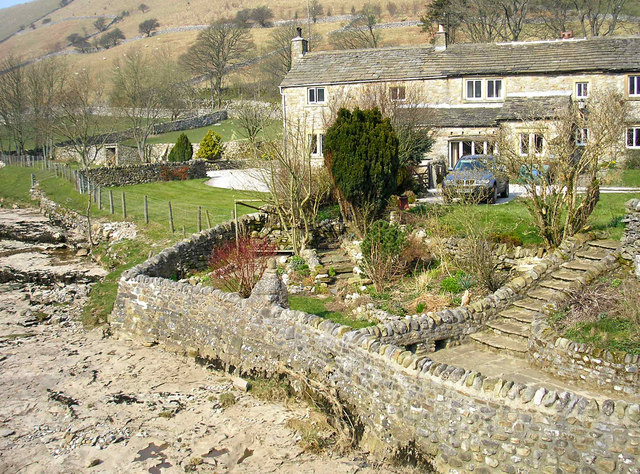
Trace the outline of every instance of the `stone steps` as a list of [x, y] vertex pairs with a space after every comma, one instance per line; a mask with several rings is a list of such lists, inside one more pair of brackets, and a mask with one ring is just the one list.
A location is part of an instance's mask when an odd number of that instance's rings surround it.
[[562, 263], [561, 268], [564, 268], [572, 270], [584, 271], [588, 271], [593, 269], [593, 260], [581, 259], [579, 258], [563, 264]]
[[610, 251], [618, 251], [621, 246], [621, 242], [619, 241], [608, 239], [601, 240], [595, 240], [588, 243], [589, 246], [593, 247], [606, 249]]
[[521, 337], [516, 338], [512, 336], [504, 334], [497, 334], [491, 331], [482, 331], [469, 336], [472, 340], [490, 349], [496, 350], [501, 352], [505, 351], [517, 357], [525, 357], [528, 349], [528, 345], [525, 341], [524, 345]]
[[514, 302], [513, 306], [530, 310], [537, 312], [542, 311], [548, 303], [542, 300], [526, 297], [522, 299]]
[[500, 318], [486, 324], [488, 327], [499, 333], [512, 335], [523, 338], [523, 342], [527, 342], [530, 332], [530, 324], [521, 322], [512, 319]]
[[559, 269], [555, 271], [539, 282], [537, 287], [527, 292], [526, 296], [499, 313], [496, 318], [486, 324], [487, 329], [470, 335], [470, 339], [488, 349], [504, 352], [505, 351], [519, 357], [524, 357], [528, 349], [528, 339], [530, 335], [530, 326], [537, 312], [543, 311], [546, 306], [556, 303], [566, 298], [570, 291], [586, 283], [587, 272], [595, 269], [594, 265], [596, 261], [601, 260], [619, 249], [621, 243], [611, 240], [593, 241], [576, 253], [576, 259], [563, 263]]
[[590, 248], [580, 250], [576, 254], [577, 257], [589, 260], [601, 260], [610, 254], [610, 251], [604, 248], [593, 246], [588, 247]]
[[532, 323], [534, 316], [537, 312], [526, 308], [512, 306], [512, 307], [506, 309], [499, 313], [498, 316], [504, 319], [512, 320], [524, 323]]

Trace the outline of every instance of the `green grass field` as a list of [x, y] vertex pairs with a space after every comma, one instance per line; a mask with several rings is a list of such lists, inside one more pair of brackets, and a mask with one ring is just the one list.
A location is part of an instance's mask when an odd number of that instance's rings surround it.
[[[497, 233], [513, 233], [521, 236], [524, 244], [541, 244], [542, 240], [531, 225], [532, 220], [528, 210], [522, 200], [514, 200], [505, 204], [488, 206], [483, 204], [470, 206], [460, 205], [452, 205], [447, 207], [441, 219], [442, 223], [458, 231], [464, 233], [470, 222], [479, 223], [485, 223]], [[640, 198], [640, 194], [601, 194], [599, 202], [589, 220], [590, 227], [594, 230], [607, 230], [612, 238], [619, 239], [624, 229], [621, 219], [625, 216], [625, 203], [631, 198]]]
[[[148, 144], [175, 143], [178, 137], [181, 133], [185, 133], [188, 137], [191, 143], [200, 143], [208, 131], [212, 130], [220, 135], [225, 142], [230, 141], [246, 139], [239, 126], [237, 120], [233, 119], [229, 119], [217, 124], [190, 130], [171, 132], [164, 134], [149, 137]], [[272, 120], [266, 128], [264, 132], [258, 136], [265, 139], [272, 139], [278, 137], [282, 132], [282, 122], [279, 120]], [[131, 146], [136, 145], [131, 139], [123, 143]]]

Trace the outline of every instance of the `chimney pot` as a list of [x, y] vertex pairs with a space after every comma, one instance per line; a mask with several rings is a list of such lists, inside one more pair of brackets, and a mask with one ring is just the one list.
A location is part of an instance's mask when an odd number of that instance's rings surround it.
[[302, 37], [302, 29], [301, 27], [297, 27], [296, 29], [297, 33], [297, 37]]
[[447, 43], [448, 41], [446, 32], [443, 25], [439, 23], [438, 30], [435, 36], [434, 47], [435, 45], [435, 51], [445, 51], [447, 48]]
[[563, 31], [561, 34], [561, 38], [564, 39], [571, 39], [574, 37], [574, 33], [573, 30], [569, 30], [567, 31]]

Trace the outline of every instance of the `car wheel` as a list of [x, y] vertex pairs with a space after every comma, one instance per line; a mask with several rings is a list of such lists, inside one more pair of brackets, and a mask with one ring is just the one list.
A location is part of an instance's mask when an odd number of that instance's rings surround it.
[[497, 196], [498, 194], [496, 185], [494, 185], [490, 192], [489, 199], [488, 197], [487, 203], [490, 204], [495, 204], [497, 200]]
[[509, 196], [509, 182], [507, 181], [505, 185], [505, 188], [503, 192], [501, 193], [500, 197], [504, 198], [508, 198]]

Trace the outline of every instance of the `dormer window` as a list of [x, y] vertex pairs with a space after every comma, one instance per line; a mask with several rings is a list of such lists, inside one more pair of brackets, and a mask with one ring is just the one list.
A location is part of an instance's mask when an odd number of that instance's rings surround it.
[[629, 76], [628, 79], [628, 89], [629, 97], [640, 97], [640, 76]]
[[393, 87], [390, 87], [390, 97], [392, 101], [404, 101], [406, 98], [406, 90], [404, 86], [397, 86]]
[[576, 88], [575, 92], [577, 100], [578, 99], [584, 99], [588, 98], [589, 92], [589, 86], [588, 82], [577, 82], [576, 84]]
[[504, 91], [502, 79], [470, 79], [465, 81], [465, 96], [466, 100], [478, 101], [483, 100], [494, 101], [503, 99]]
[[311, 87], [307, 89], [308, 101], [309, 104], [317, 104], [326, 102], [325, 95], [325, 87]]

